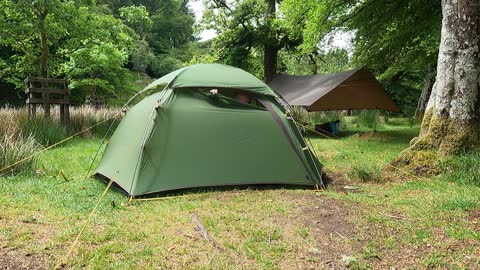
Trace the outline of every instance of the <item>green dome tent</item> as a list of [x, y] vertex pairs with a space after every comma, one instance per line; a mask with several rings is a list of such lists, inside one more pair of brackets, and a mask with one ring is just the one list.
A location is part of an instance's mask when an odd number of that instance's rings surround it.
[[[207, 186], [266, 184], [323, 185], [321, 178], [321, 165], [307, 146], [292, 119], [286, 116], [286, 109], [280, 105], [277, 95], [264, 83], [252, 75], [240, 69], [225, 65], [215, 64], [199, 64], [175, 71], [157, 80], [145, 88], [142, 92], [157, 88], [162, 90], [145, 98], [128, 111], [110, 140], [97, 169], [96, 173], [110, 179], [131, 196], [142, 195], [177, 189]], [[248, 103], [237, 101], [234, 96], [240, 93], [247, 95], [250, 99]]]

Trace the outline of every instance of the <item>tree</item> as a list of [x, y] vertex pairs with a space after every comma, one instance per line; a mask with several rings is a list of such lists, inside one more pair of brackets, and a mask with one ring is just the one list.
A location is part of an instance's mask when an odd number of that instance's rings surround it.
[[280, 7], [285, 19], [282, 22], [288, 30], [289, 35], [301, 36], [303, 41], [299, 48], [300, 52], [307, 56], [319, 50], [329, 36], [337, 32], [343, 32], [350, 33], [354, 44], [352, 58], [352, 65], [356, 67], [366, 66], [375, 73], [384, 85], [386, 89], [407, 115], [413, 115], [421, 90], [430, 67], [436, 63], [440, 34], [441, 9], [440, 1], [418, 0], [387, 1], [383, 0], [331, 0], [327, 1], [319, 0], [312, 1], [306, 0], [284, 0]]
[[218, 35], [213, 44], [214, 55], [217, 59], [217, 61], [244, 69], [261, 78], [268, 82], [277, 73], [278, 61], [278, 52], [283, 48], [294, 47], [300, 42], [286, 34], [286, 29], [278, 22], [284, 19], [282, 16], [277, 16], [277, 5], [279, 1], [271, 0], [243, 0], [235, 1], [216, 0], [212, 1], [205, 1], [207, 9], [204, 15], [203, 26], [206, 28], [215, 29]]
[[442, 10], [443, 14], [441, 38], [438, 59], [436, 81], [429, 100], [419, 136], [413, 141], [411, 146], [403, 152], [395, 162], [404, 165], [408, 165], [419, 160], [424, 160], [425, 156], [433, 158], [461, 152], [469, 150], [480, 145], [480, 51], [479, 47], [480, 41], [480, 2], [476, 0], [442, 0]]
[[153, 23], [149, 16], [149, 12], [147, 10], [145, 6], [141, 5], [139, 6], [126, 6], [119, 8], [119, 16], [123, 19], [125, 24], [134, 29], [136, 33], [141, 37], [139, 38], [144, 38], [151, 28]]
[[308, 75], [323, 74], [346, 71], [353, 68], [347, 50], [337, 48], [326, 52], [319, 50], [318, 53], [306, 55], [296, 50], [281, 50], [279, 56], [279, 68], [281, 72], [283, 72], [294, 75]]
[[[0, 44], [10, 49], [11, 53], [4, 62], [8, 63], [8, 67], [4, 73], [3, 79], [14, 84], [19, 88], [23, 87], [23, 80], [28, 76], [37, 75], [45, 77], [56, 76], [66, 77], [70, 79], [74, 88], [86, 84], [84, 79], [89, 79], [88, 85], [101, 88], [114, 88], [113, 83], [118, 75], [113, 72], [122, 68], [126, 61], [125, 57], [130, 49], [132, 40], [132, 31], [119, 20], [114, 17], [106, 10], [87, 1], [85, 3], [80, 1], [40, 0], [32, 3], [24, 1], [1, 0], [0, 5], [0, 21], [2, 25], [0, 32]], [[97, 66], [98, 62], [109, 64]], [[9, 59], [13, 59], [17, 62], [12, 64]], [[94, 70], [102, 70], [97, 72], [91, 72]]]
[[[160, 77], [184, 65], [193, 57], [190, 52], [190, 44], [195, 41], [194, 32], [194, 26], [195, 22], [194, 15], [189, 9], [187, 0], [164, 0], [160, 1], [144, 0], [99, 0], [98, 2], [109, 7], [117, 17], [121, 18], [125, 24], [135, 30], [135, 39], [133, 49], [129, 57], [129, 66], [138, 71], [145, 72], [149, 75], [155, 77]], [[182, 51], [186, 53], [178, 53]]]
[[277, 72], [277, 65], [279, 46], [279, 40], [277, 40], [277, 36], [278, 32], [273, 28], [273, 22], [275, 18], [276, 6], [276, 0], [266, 0], [267, 7], [265, 14], [265, 27], [266, 35], [265, 35], [263, 64], [264, 72], [263, 70], [264, 78], [265, 82], [269, 83]]

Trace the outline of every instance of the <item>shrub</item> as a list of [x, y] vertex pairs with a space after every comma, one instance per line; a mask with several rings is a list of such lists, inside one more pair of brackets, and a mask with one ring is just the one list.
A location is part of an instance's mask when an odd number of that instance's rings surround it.
[[362, 127], [376, 130], [378, 128], [382, 125], [381, 114], [379, 110], [362, 110], [356, 117], [354, 121], [354, 122], [358, 127]]

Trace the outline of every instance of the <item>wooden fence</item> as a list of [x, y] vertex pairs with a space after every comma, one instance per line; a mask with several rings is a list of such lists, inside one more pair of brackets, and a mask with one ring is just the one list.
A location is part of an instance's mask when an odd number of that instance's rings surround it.
[[69, 110], [70, 102], [69, 98], [70, 94], [68, 87], [68, 81], [63, 79], [54, 79], [46, 78], [30, 77], [25, 80], [27, 84], [27, 89], [24, 91], [27, 95], [26, 103], [28, 107], [29, 117], [35, 116], [38, 104], [42, 106], [46, 117], [50, 117], [50, 109], [51, 105], [59, 105], [60, 109], [60, 120], [63, 125], [69, 122]]

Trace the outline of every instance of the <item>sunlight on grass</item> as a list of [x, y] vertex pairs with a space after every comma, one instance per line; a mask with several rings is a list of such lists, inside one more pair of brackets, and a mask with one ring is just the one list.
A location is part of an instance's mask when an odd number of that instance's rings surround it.
[[[326, 241], [328, 247], [336, 250], [334, 261], [341, 262], [341, 254], [354, 259], [350, 264], [350, 269], [368, 269], [380, 258], [384, 267], [396, 265], [395, 257], [402, 252], [418, 252], [418, 258], [410, 263], [422, 267], [445, 267], [459, 264], [479, 251], [480, 236], [470, 216], [472, 211], [480, 208], [480, 187], [461, 180], [462, 176], [475, 177], [476, 162], [473, 157], [466, 158], [470, 165], [461, 172], [455, 168], [461, 167], [464, 162], [452, 161], [448, 163], [451, 173], [428, 179], [413, 179], [399, 174], [396, 181], [388, 181], [377, 184], [375, 180], [385, 164], [372, 160], [369, 155], [389, 163], [409, 142], [419, 128], [391, 125], [391, 121], [375, 134], [361, 130], [344, 134], [339, 138], [349, 146], [341, 145], [336, 141], [313, 136], [312, 141], [327, 171], [345, 173], [366, 170], [365, 176], [354, 175], [346, 182], [360, 187], [358, 192], [348, 193], [331, 190], [321, 193], [300, 189], [221, 190], [212, 188], [181, 192], [170, 192], [172, 196], [186, 194], [196, 195], [146, 202], [136, 202], [127, 206], [127, 196], [113, 187], [101, 203], [69, 261], [69, 265], [74, 268], [113, 269], [150, 268], [185, 269], [292, 269], [304, 265], [318, 266], [325, 261], [315, 254], [323, 251], [317, 247]], [[34, 163], [35, 172], [0, 178], [0, 242], [2, 246], [44, 256], [51, 267], [67, 250], [107, 183], [84, 177], [101, 140], [92, 137], [76, 139], [40, 155]], [[351, 211], [348, 221], [355, 225], [355, 233], [349, 240], [341, 234], [320, 234], [315, 227], [323, 224], [305, 222], [323, 211], [323, 204], [312, 204], [312, 197], [322, 201], [340, 202]], [[192, 218], [195, 212], [212, 237], [215, 244], [205, 240], [196, 230]], [[329, 220], [344, 213], [341, 212], [326, 213]], [[450, 253], [442, 252], [457, 245], [463, 247]], [[58, 175], [61, 169], [67, 177], [68, 181]], [[475, 265], [475, 259], [470, 258], [467, 265]], [[350, 252], [345, 243], [355, 247]]]

